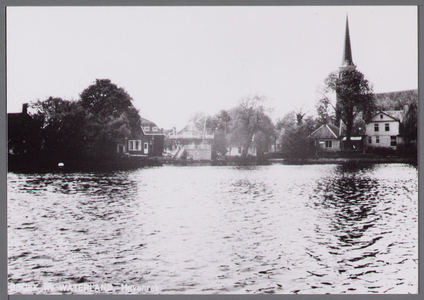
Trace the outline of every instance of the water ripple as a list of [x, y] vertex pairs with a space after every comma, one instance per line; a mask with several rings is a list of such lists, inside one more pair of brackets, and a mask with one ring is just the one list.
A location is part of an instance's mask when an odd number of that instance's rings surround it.
[[418, 215], [417, 210], [418, 196], [417, 169], [407, 164], [357, 166], [337, 165], [293, 166], [281, 165], [242, 167], [178, 167], [172, 166], [110, 173], [8, 174], [8, 220], [9, 272], [8, 279], [10, 283], [32, 283], [41, 286], [45, 283], [100, 283], [143, 285], [158, 285], [161, 293], [212, 294], [218, 293], [255, 294], [305, 294], [416, 293], [418, 270]]

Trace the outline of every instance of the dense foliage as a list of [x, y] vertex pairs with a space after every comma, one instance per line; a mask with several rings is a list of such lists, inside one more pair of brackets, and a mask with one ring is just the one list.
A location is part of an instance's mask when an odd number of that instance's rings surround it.
[[[395, 107], [390, 106], [391, 101], [383, 101], [383, 96], [372, 95], [372, 87], [360, 72], [354, 69], [347, 69], [337, 73], [332, 73], [326, 80], [326, 92], [334, 91], [337, 96], [337, 104], [332, 104], [325, 95], [316, 104], [316, 118], [299, 110], [288, 113], [274, 124], [270, 116], [270, 111], [264, 107], [265, 97], [251, 96], [243, 98], [235, 108], [223, 110], [212, 116], [208, 116], [203, 113], [198, 113], [192, 116], [191, 121], [197, 130], [214, 135], [212, 147], [213, 157], [224, 156], [230, 147], [241, 147], [241, 159], [247, 159], [248, 149], [254, 147], [259, 157], [270, 151], [278, 152], [283, 157], [307, 158], [315, 154], [309, 135], [322, 124], [337, 124], [339, 120], [346, 125], [346, 134], [348, 141], [351, 135], [362, 135], [365, 123], [372, 115], [376, 108], [395, 109], [401, 106], [406, 109], [403, 117], [402, 132], [406, 146], [416, 145], [417, 135], [418, 102], [416, 93], [399, 94], [395, 101]], [[39, 151], [36, 156], [41, 160], [68, 161], [96, 161], [115, 158], [116, 154], [116, 144], [141, 132], [141, 118], [132, 103], [132, 99], [127, 92], [107, 79], [98, 79], [82, 92], [79, 100], [73, 101], [50, 97], [44, 101], [39, 100], [31, 104], [33, 124], [38, 128]]]
[[369, 118], [370, 119], [375, 110], [374, 98], [372, 92], [372, 87], [371, 85], [361, 72], [353, 68], [343, 69], [338, 72], [331, 73], [325, 81], [327, 90], [335, 92], [337, 96], [336, 111], [336, 118], [344, 122], [346, 126], [346, 144], [349, 150], [350, 146], [350, 140], [355, 118], [361, 112], [366, 122]]
[[97, 79], [94, 84], [85, 89], [80, 95], [80, 99], [76, 101], [65, 100], [51, 97], [43, 101], [37, 101], [31, 104], [34, 111], [32, 115], [34, 119], [40, 120], [43, 143], [39, 155], [61, 161], [86, 159], [95, 160], [100, 160], [113, 157], [115, 153], [116, 142], [120, 139], [129, 137], [140, 132], [140, 116], [132, 104], [132, 99], [124, 89], [117, 86], [107, 79]]
[[312, 155], [314, 151], [311, 147], [311, 142], [308, 136], [316, 129], [318, 120], [310, 116], [305, 118], [303, 115], [301, 119], [299, 113], [292, 112], [287, 114], [281, 119], [277, 121], [278, 138], [278, 142], [281, 146], [280, 150], [284, 157], [290, 157], [305, 158]]

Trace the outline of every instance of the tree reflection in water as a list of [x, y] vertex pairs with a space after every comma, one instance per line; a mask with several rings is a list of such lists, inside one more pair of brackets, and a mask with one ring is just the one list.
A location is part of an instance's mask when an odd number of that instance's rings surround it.
[[[381, 277], [387, 276], [386, 266], [393, 263], [381, 258], [386, 254], [390, 254], [392, 246], [397, 243], [396, 222], [391, 216], [395, 215], [396, 199], [386, 196], [385, 190], [394, 189], [394, 186], [385, 186], [385, 182], [372, 177], [375, 165], [338, 165], [332, 174], [319, 180], [314, 191], [315, 195], [309, 198], [314, 201], [307, 204], [318, 211], [318, 217], [321, 222], [316, 225], [314, 236], [309, 237], [310, 244], [307, 248], [308, 253], [317, 260], [318, 265], [326, 264], [326, 269], [335, 271], [338, 275], [336, 280], [350, 286], [350, 291], [356, 291], [355, 280], [365, 280], [369, 285], [368, 289], [384, 289], [381, 284], [377, 286], [372, 286], [375, 282], [382, 283]], [[330, 257], [337, 258], [331, 261]]]
[[335, 176], [324, 178], [318, 185], [317, 192], [322, 194], [320, 206], [333, 212], [333, 217], [331, 218], [330, 229], [338, 238], [340, 247], [346, 247], [364, 243], [360, 239], [368, 229], [374, 226], [380, 217], [376, 210], [379, 191], [378, 181], [367, 176], [364, 176], [365, 171], [372, 169], [372, 166], [367, 166], [363, 168], [357, 166], [341, 165], [336, 168]]

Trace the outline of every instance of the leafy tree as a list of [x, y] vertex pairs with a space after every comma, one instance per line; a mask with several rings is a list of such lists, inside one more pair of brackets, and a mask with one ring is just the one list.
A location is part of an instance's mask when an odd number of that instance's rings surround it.
[[366, 121], [370, 118], [375, 109], [374, 100], [371, 84], [365, 78], [363, 74], [355, 69], [352, 68], [348, 69], [343, 69], [338, 72], [331, 73], [325, 81], [327, 89], [327, 91], [331, 91], [335, 92], [337, 96], [336, 111], [336, 116], [346, 124], [346, 144], [349, 150], [351, 146], [351, 136], [355, 118], [361, 111]]
[[284, 118], [278, 121], [277, 126], [279, 129], [279, 138], [278, 140], [281, 145], [281, 151], [285, 157], [306, 158], [312, 154], [310, 147], [310, 141], [308, 138], [309, 134], [317, 127], [314, 118], [311, 116], [305, 117], [307, 118], [302, 117], [302, 122], [298, 123], [298, 113], [290, 112], [284, 116]]
[[406, 146], [410, 145], [411, 141], [417, 141], [418, 131], [417, 123], [418, 119], [418, 107], [417, 102], [413, 101], [408, 106], [408, 108], [405, 114], [404, 119], [403, 134]]
[[221, 110], [220, 112], [213, 116], [208, 118], [206, 122], [206, 124], [207, 128], [224, 131], [226, 133], [228, 129], [229, 123], [231, 120], [230, 112], [226, 110]]
[[38, 100], [30, 105], [35, 111], [32, 116], [39, 121], [41, 125], [42, 132], [41, 136], [43, 141], [42, 146], [42, 154], [53, 159], [63, 160], [74, 159], [82, 155], [83, 141], [80, 128], [84, 125], [85, 121], [84, 111], [79, 102], [75, 101], [64, 100], [60, 98], [50, 97], [43, 101]]
[[266, 136], [270, 136], [274, 134], [274, 127], [270, 118], [267, 114], [266, 110], [262, 104], [264, 101], [263, 97], [256, 96], [252, 97], [247, 97], [241, 100], [239, 105], [231, 111], [230, 115], [231, 119], [229, 126], [229, 139], [231, 143], [236, 143], [242, 145], [242, 149], [241, 158], [244, 159], [247, 157], [248, 149], [252, 145], [253, 137], [260, 132]]
[[141, 131], [141, 120], [137, 110], [133, 107], [131, 98], [124, 89], [118, 87], [107, 79], [98, 80], [80, 94], [81, 99], [77, 101], [71, 101], [51, 97], [43, 101], [32, 102], [32, 107], [35, 112], [32, 117], [41, 123], [41, 131], [43, 142], [41, 154], [50, 159], [71, 160], [101, 160], [105, 158], [111, 158], [115, 153], [116, 142], [124, 138], [130, 138]]
[[141, 120], [138, 112], [132, 104], [132, 99], [126, 91], [114, 84], [108, 79], [96, 79], [95, 83], [84, 90], [80, 95], [81, 99], [80, 101], [81, 105], [86, 111], [86, 121], [84, 129], [83, 127], [85, 138], [87, 140], [86, 147], [87, 155], [93, 157], [111, 157], [114, 153], [114, 146], [119, 139], [128, 138], [141, 131]]
[[218, 154], [225, 155], [227, 151], [227, 136], [229, 128], [229, 124], [231, 120], [230, 114], [227, 110], [222, 110], [214, 116], [207, 118], [206, 123], [206, 127], [214, 132], [214, 141], [212, 147], [213, 155]]
[[405, 105], [409, 105], [412, 102], [418, 102], [418, 90], [406, 90], [408, 91], [403, 91], [384, 93], [378, 93], [374, 95], [376, 106], [378, 110], [402, 110]]

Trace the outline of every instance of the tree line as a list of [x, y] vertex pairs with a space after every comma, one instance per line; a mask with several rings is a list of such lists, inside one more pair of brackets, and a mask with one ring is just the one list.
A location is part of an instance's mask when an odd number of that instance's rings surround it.
[[141, 120], [138, 110], [133, 106], [132, 99], [126, 91], [107, 79], [98, 79], [82, 92], [79, 99], [75, 101], [67, 100], [55, 97], [50, 97], [45, 100], [39, 100], [30, 104], [32, 118], [40, 129], [40, 144], [36, 159], [42, 159], [66, 161], [75, 161], [82, 160], [99, 161], [112, 158], [116, 152], [116, 141], [125, 138], [130, 138], [141, 131]]
[[[225, 155], [229, 147], [241, 147], [241, 159], [248, 157], [248, 147], [255, 146], [258, 156], [265, 155], [272, 147], [284, 157], [303, 157], [311, 155], [310, 141], [307, 136], [321, 125], [330, 123], [339, 126], [341, 121], [345, 128], [348, 148], [351, 135], [359, 134], [355, 130], [366, 123], [379, 108], [373, 96], [372, 85], [367, 81], [362, 73], [355, 69], [347, 69], [332, 73], [325, 79], [325, 88], [321, 98], [316, 104], [316, 115], [307, 115], [302, 109], [290, 112], [273, 122], [270, 115], [270, 110], [266, 108], [266, 98], [258, 95], [245, 97], [233, 109], [223, 110], [212, 116], [205, 116], [199, 113], [191, 119], [199, 130], [206, 130], [214, 133], [213, 152], [219, 155]], [[40, 130], [40, 141], [38, 159], [87, 160], [95, 161], [111, 159], [116, 155], [116, 142], [140, 134], [141, 128], [141, 119], [138, 111], [133, 105], [131, 96], [122, 88], [113, 83], [108, 79], [98, 79], [82, 92], [79, 99], [75, 101], [52, 97], [31, 103], [32, 116]], [[417, 139], [417, 101], [408, 101], [409, 109], [404, 118], [403, 129], [406, 143]], [[336, 101], [331, 101], [328, 94], [337, 94]]]
[[[249, 146], [256, 146], [258, 155], [263, 155], [272, 147], [283, 157], [305, 157], [313, 155], [315, 152], [308, 137], [315, 129], [324, 124], [331, 124], [342, 127], [346, 138], [346, 150], [351, 149], [351, 136], [363, 134], [359, 129], [364, 129], [366, 124], [378, 110], [397, 110], [399, 105], [393, 108], [385, 102], [377, 101], [373, 93], [372, 85], [359, 70], [352, 68], [331, 72], [325, 80], [325, 85], [321, 97], [316, 104], [316, 114], [308, 115], [300, 109], [290, 112], [273, 122], [270, 116], [270, 110], [264, 107], [265, 97], [254, 96], [246, 97], [241, 100], [238, 106], [228, 110], [222, 110], [214, 116], [206, 116], [206, 120], [199, 118], [199, 112], [190, 120], [195, 123], [199, 131], [205, 128], [210, 132], [215, 132], [215, 140], [213, 146], [215, 152], [224, 154], [231, 145], [237, 145], [242, 147], [241, 157], [246, 158]], [[417, 97], [410, 97], [403, 102], [408, 108], [405, 113], [401, 129], [407, 148], [417, 137]], [[330, 94], [336, 95], [335, 101], [330, 100]]]

